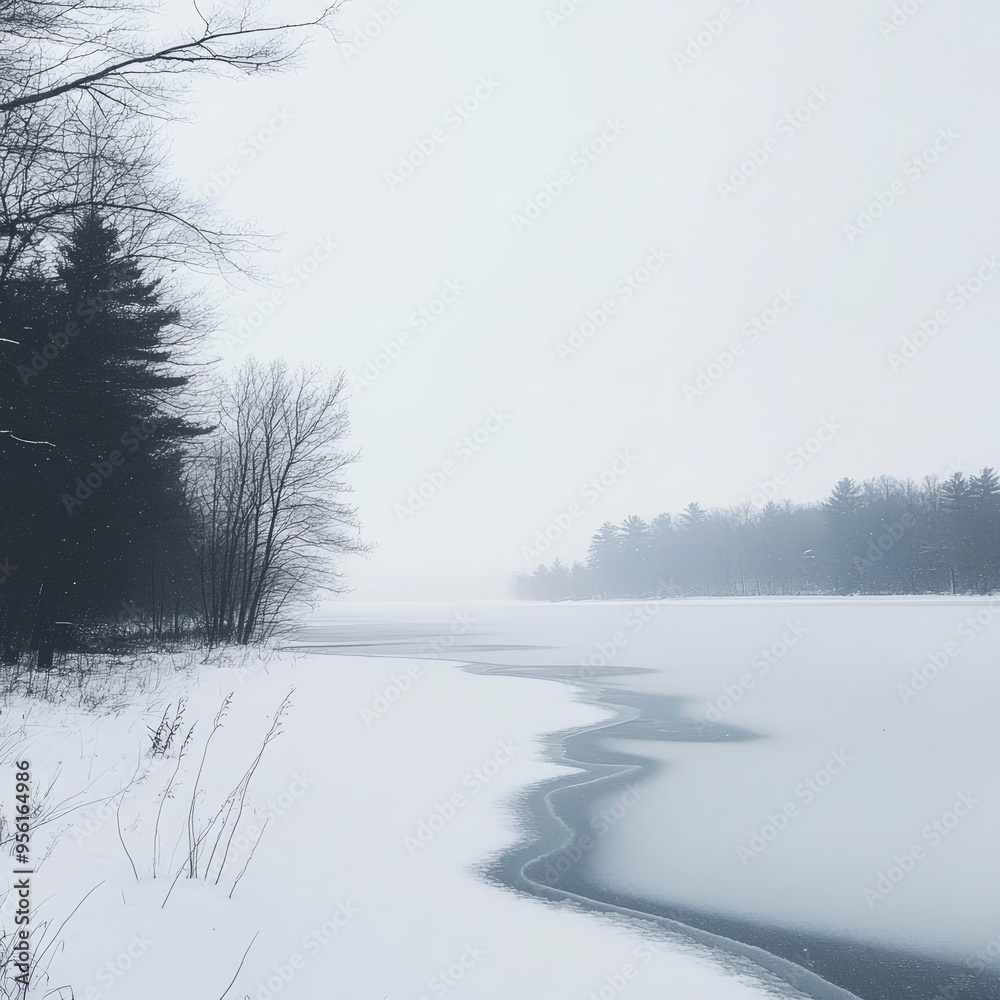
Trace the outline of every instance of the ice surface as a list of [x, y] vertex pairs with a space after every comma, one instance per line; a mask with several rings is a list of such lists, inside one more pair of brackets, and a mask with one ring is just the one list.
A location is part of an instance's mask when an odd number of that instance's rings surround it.
[[[640, 797], [622, 810], [619, 789], [596, 809], [620, 811], [589, 850], [590, 875], [607, 889], [851, 941], [919, 951], [965, 967], [996, 970], [1000, 939], [994, 887], [1000, 883], [1000, 800], [995, 791], [999, 736], [995, 722], [1000, 693], [1000, 600], [988, 597], [693, 600], [479, 606], [478, 636], [466, 640], [465, 656], [487, 662], [539, 667], [591, 689], [598, 683], [633, 708], [649, 698], [653, 715], [675, 714], [655, 732], [636, 723], [614, 729], [602, 743], [609, 750], [638, 754], [656, 766]], [[971, 997], [968, 985], [950, 980], [926, 983], [928, 996], [961, 988]], [[427, 616], [443, 617], [447, 609], [427, 607]]]

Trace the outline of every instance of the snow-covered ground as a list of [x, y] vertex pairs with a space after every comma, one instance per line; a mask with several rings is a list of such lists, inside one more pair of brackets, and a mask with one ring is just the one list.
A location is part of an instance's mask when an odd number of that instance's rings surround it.
[[[855, 943], [919, 953], [927, 965], [910, 969], [912, 996], [1000, 996], [1000, 927], [993, 888], [1000, 883], [1000, 799], [995, 792], [1000, 740], [995, 722], [1000, 693], [1000, 597], [898, 597], [894, 598], [690, 599], [655, 602], [469, 605], [479, 624], [465, 652], [472, 660], [552, 671], [585, 693], [640, 710], [644, 724], [595, 734], [584, 751], [626, 752], [651, 764], [647, 788], [588, 848], [586, 879], [609, 899], [617, 895], [701, 910], [843, 942], [840, 967], [855, 965]], [[406, 621], [411, 632], [446, 614], [446, 610], [358, 609], [357, 636], [378, 634], [377, 621], [385, 622], [386, 642], [395, 642], [392, 621]], [[893, 996], [893, 973], [882, 973], [882, 983], [866, 996]], [[617, 805], [620, 788], [592, 806], [591, 817]], [[641, 667], [638, 673], [606, 673], [624, 667]], [[324, 634], [338, 631], [334, 615]]]
[[[519, 837], [508, 805], [515, 792], [560, 772], [540, 751], [541, 734], [598, 721], [607, 713], [573, 701], [571, 688], [551, 682], [471, 675], [446, 660], [283, 653], [258, 661], [222, 656], [204, 664], [188, 654], [135, 665], [118, 696], [88, 710], [64, 703], [13, 700], [3, 712], [5, 803], [13, 802], [14, 761], [30, 761], [34, 797], [53, 818], [34, 830], [32, 899], [36, 950], [49, 970], [30, 995], [95, 1000], [330, 998], [412, 1000], [444, 996], [536, 1000], [608, 998], [722, 1000], [778, 995], [723, 956], [679, 938], [506, 892], [477, 878], [472, 868]], [[252, 777], [243, 809], [222, 810], [227, 832], [217, 839], [221, 821], [203, 841], [199, 878], [184, 878], [193, 790], [195, 835], [218, 811], [259, 753], [279, 706], [290, 693], [288, 706]], [[182, 724], [162, 759], [151, 755], [151, 730], [185, 698]], [[8, 894], [2, 911], [9, 931], [16, 896]], [[232, 693], [220, 726], [209, 739], [215, 716]], [[181, 758], [178, 750], [191, 722], [196, 726]]]

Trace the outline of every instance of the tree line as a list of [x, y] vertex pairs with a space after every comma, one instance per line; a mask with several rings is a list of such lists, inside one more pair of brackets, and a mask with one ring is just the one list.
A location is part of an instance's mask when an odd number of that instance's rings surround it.
[[515, 577], [512, 590], [517, 598], [543, 600], [689, 595], [730, 596], [857, 594], [989, 593], [1000, 587], [1000, 476], [989, 466], [971, 477], [959, 471], [944, 479], [929, 475], [919, 483], [882, 476], [859, 483], [842, 478], [823, 502], [806, 504], [768, 502], [765, 506], [705, 510], [695, 501], [676, 517], [666, 512], [648, 522], [634, 514], [620, 524], [604, 523], [593, 535], [586, 560], [568, 566], [558, 559]]
[[331, 8], [302, 23], [267, 22], [248, 9], [193, 10], [194, 26], [179, 37], [158, 39], [144, 8], [116, 0], [94, 6], [70, 0], [22, 0], [0, 4], [0, 659], [51, 667], [54, 650], [79, 645], [103, 649], [128, 637], [200, 636], [210, 642], [256, 642], [274, 634], [295, 605], [339, 584], [333, 558], [360, 549], [355, 509], [344, 501], [343, 469], [357, 457], [343, 447], [348, 433], [343, 374], [247, 360], [223, 377], [205, 347], [215, 324], [186, 278], [204, 268], [247, 273], [247, 255], [260, 245], [253, 235], [219, 221], [214, 205], [184, 198], [182, 185], [166, 174], [159, 128], [173, 118], [182, 94], [179, 71], [260, 74], [284, 68], [295, 57], [301, 30], [326, 24]]

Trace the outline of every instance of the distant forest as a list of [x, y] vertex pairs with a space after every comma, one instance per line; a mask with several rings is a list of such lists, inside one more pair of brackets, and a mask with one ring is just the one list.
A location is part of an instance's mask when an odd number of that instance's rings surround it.
[[847, 478], [839, 481], [826, 501], [808, 504], [768, 502], [767, 506], [704, 510], [698, 503], [690, 503], [678, 517], [664, 512], [648, 522], [634, 515], [619, 524], [603, 523], [591, 540], [587, 560], [567, 566], [558, 559], [514, 578], [513, 595], [523, 599], [543, 600], [694, 595], [725, 596], [855, 594], [989, 593], [1000, 586], [1000, 476], [989, 466], [970, 478], [959, 472], [944, 481], [929, 475], [919, 484], [884, 476], [859, 483]]

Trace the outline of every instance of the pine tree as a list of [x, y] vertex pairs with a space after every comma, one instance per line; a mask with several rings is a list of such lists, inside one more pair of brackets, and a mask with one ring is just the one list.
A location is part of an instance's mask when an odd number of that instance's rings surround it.
[[852, 515], [860, 512], [862, 491], [853, 480], [845, 477], [836, 484], [830, 496], [824, 504], [825, 508], [833, 515]]
[[706, 511], [694, 502], [677, 518], [661, 513], [648, 524], [634, 514], [618, 525], [604, 523], [590, 542], [586, 587], [581, 585], [584, 569], [576, 563], [570, 574], [574, 596], [633, 596], [650, 592], [648, 572], [654, 570], [654, 587], [662, 593], [741, 595], [824, 593], [929, 593], [972, 588], [987, 594], [1000, 586], [1000, 474], [988, 466], [967, 480], [960, 472], [942, 483], [932, 475], [919, 484], [882, 475], [859, 484], [848, 478], [839, 481], [824, 502], [807, 504], [769, 502], [759, 511], [749, 504], [737, 509]]
[[632, 514], [623, 521], [620, 527], [621, 564], [627, 592], [637, 596], [648, 593], [654, 582], [654, 576], [650, 561], [651, 551], [651, 533], [649, 525], [641, 518]]
[[698, 502], [691, 502], [685, 508], [679, 517], [679, 523], [682, 529], [689, 529], [705, 522], [707, 515]]
[[976, 589], [981, 593], [987, 593], [1000, 580], [1000, 476], [990, 467], [984, 467], [978, 475], [970, 478], [968, 487], [970, 544], [968, 553], [971, 563], [970, 569], [976, 581]]
[[46, 288], [45, 311], [19, 341], [15, 362], [20, 378], [11, 407], [48, 444], [17, 457], [16, 482], [37, 501], [26, 517], [25, 532], [29, 570], [23, 579], [34, 601], [33, 644], [38, 645], [55, 616], [75, 622], [107, 621], [129, 608], [162, 604], [168, 577], [174, 590], [183, 586], [189, 523], [182, 482], [181, 444], [204, 431], [170, 411], [190, 376], [170, 373], [172, 327], [179, 321], [178, 311], [159, 305], [159, 281], [145, 279], [138, 262], [122, 253], [115, 229], [94, 213], [81, 219], [62, 250], [55, 277]]
[[676, 571], [676, 536], [672, 516], [668, 513], [656, 515], [650, 523], [650, 559], [653, 569], [652, 573], [655, 583], [661, 592], [673, 586], [673, 581]]
[[846, 594], [855, 591], [860, 582], [860, 569], [864, 548], [860, 518], [862, 507], [862, 491], [852, 479], [844, 478], [836, 484], [830, 496], [823, 505], [827, 530], [827, 556], [829, 561], [831, 582], [837, 593]]
[[1000, 495], [1000, 477], [992, 467], [984, 467], [978, 476], [974, 476], [969, 480], [968, 495], [975, 501], [988, 501], [992, 498]]
[[598, 595], [611, 596], [619, 596], [622, 588], [621, 534], [617, 526], [606, 521], [593, 536], [589, 546], [587, 567], [593, 575], [595, 590]]
[[563, 600], [573, 595], [569, 568], [557, 557], [553, 562], [550, 568], [550, 574], [548, 584], [549, 589], [548, 600]]
[[575, 561], [570, 570], [570, 578], [573, 598], [577, 600], [584, 600], [594, 596], [594, 590], [592, 576], [586, 565], [579, 561]]
[[677, 518], [677, 536], [675, 540], [675, 563], [677, 575], [683, 586], [694, 589], [700, 593], [706, 592], [708, 585], [708, 562], [706, 549], [707, 535], [704, 529], [707, 524], [707, 514], [698, 502], [690, 502]]
[[57, 456], [53, 445], [47, 440], [44, 413], [25, 393], [25, 387], [47, 360], [40, 354], [33, 356], [34, 342], [50, 324], [49, 306], [55, 293], [54, 281], [36, 268], [10, 273], [0, 303], [0, 358], [6, 363], [0, 367], [3, 390], [0, 394], [0, 496], [0, 556], [4, 569], [0, 590], [0, 653], [4, 662], [14, 661], [28, 639], [40, 582], [40, 543], [37, 537], [37, 517], [57, 487]]
[[969, 485], [962, 472], [957, 472], [941, 484], [941, 495], [943, 504], [951, 510], [958, 510], [965, 506], [968, 499]]
[[971, 516], [971, 500], [968, 482], [962, 472], [956, 472], [941, 485], [941, 501], [943, 517], [943, 531], [951, 591], [955, 593], [971, 584], [970, 564], [973, 546]]

